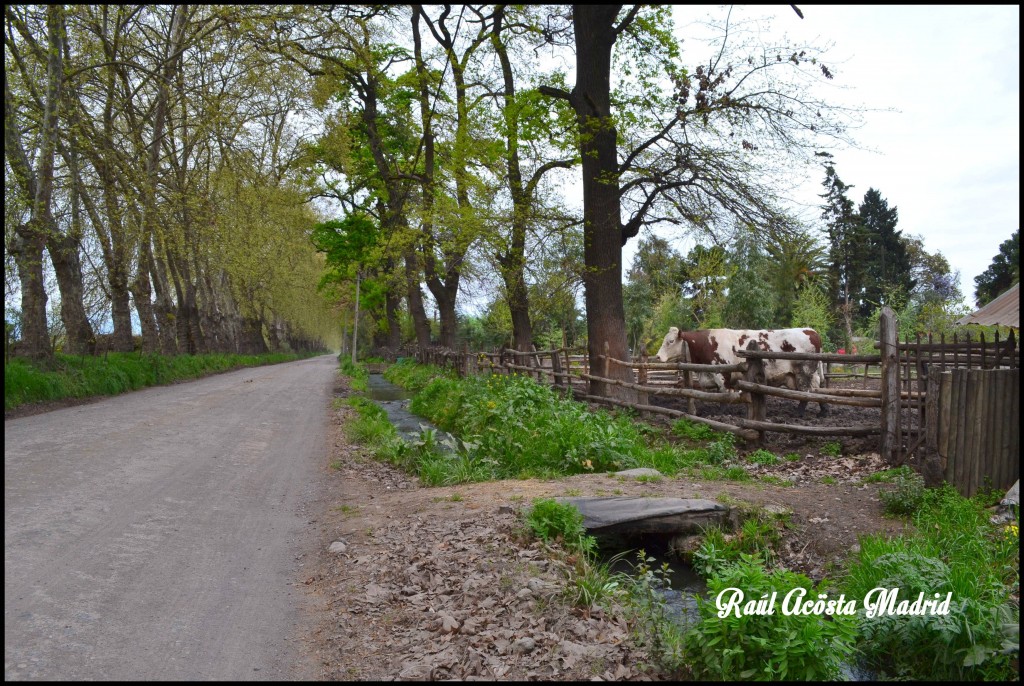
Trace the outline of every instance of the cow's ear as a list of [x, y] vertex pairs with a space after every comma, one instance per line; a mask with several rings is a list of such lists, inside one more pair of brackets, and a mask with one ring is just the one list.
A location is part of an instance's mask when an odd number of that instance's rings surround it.
[[682, 333], [684, 333], [680, 330], [677, 330], [676, 341], [681, 340], [683, 337]]

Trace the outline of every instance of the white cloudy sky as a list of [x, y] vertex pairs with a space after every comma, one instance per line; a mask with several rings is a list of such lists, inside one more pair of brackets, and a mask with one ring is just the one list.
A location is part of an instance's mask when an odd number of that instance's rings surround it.
[[[803, 20], [787, 5], [735, 8], [732, 17], [771, 16], [772, 34], [785, 34], [795, 42], [832, 46], [825, 55], [836, 66], [834, 83], [847, 88], [827, 94], [838, 103], [865, 107], [864, 125], [853, 134], [861, 148], [834, 152], [837, 173], [845, 183], [855, 186], [848, 196], [858, 204], [869, 187], [876, 188], [899, 212], [899, 230], [924, 236], [926, 250], [943, 252], [953, 268], [960, 270], [962, 291], [973, 306], [974, 277], [986, 269], [1001, 245], [1019, 226], [1019, 6], [800, 6]], [[724, 8], [676, 6], [676, 32], [683, 40], [684, 63], [705, 54], [695, 38], [701, 31], [695, 22], [708, 16], [724, 17]], [[819, 204], [823, 174], [813, 167], [800, 198], [808, 205]], [[627, 244], [624, 265], [630, 265], [636, 241]]]

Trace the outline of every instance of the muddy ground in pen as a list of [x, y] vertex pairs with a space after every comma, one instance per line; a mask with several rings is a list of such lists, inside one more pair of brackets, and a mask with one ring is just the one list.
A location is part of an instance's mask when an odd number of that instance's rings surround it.
[[[554, 480], [507, 481], [432, 488], [419, 487], [416, 479], [374, 459], [346, 440], [341, 427], [351, 408], [332, 409], [331, 454], [323, 467], [331, 484], [317, 525], [321, 545], [315, 559], [305, 560], [307, 589], [316, 606], [315, 631], [307, 639], [307, 647], [320, 662], [322, 678], [350, 680], [439, 679], [531, 680], [660, 679], [644, 650], [633, 645], [626, 622], [598, 611], [589, 613], [572, 607], [562, 596], [566, 577], [564, 564], [522, 535], [518, 514], [534, 498], [567, 495], [618, 495], [727, 498], [762, 505], [781, 505], [794, 513], [781, 545], [784, 565], [820, 579], [856, 545], [858, 534], [900, 531], [900, 522], [882, 517], [877, 485], [858, 485], [863, 477], [884, 467], [876, 454], [836, 458], [812, 455], [798, 462], [750, 469], [798, 480], [793, 488], [681, 478], [642, 483], [597, 473]], [[836, 479], [836, 486], [818, 483], [824, 475]], [[341, 541], [344, 551], [329, 552], [332, 543]], [[338, 391], [344, 392], [347, 382], [340, 378]]]

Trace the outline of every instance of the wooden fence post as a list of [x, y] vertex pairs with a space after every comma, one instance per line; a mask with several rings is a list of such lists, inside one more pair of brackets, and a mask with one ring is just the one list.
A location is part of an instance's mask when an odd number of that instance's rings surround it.
[[939, 432], [940, 410], [943, 401], [941, 390], [943, 372], [938, 365], [932, 364], [928, 366], [927, 379], [927, 393], [925, 398], [924, 421], [925, 438], [921, 460], [922, 472], [927, 486], [932, 487], [940, 485], [944, 474], [944, 467], [939, 452]]
[[[682, 349], [682, 358], [684, 363], [690, 363], [691, 359], [689, 351], [689, 343], [685, 340]], [[683, 372], [683, 379], [686, 389], [693, 389], [691, 372], [687, 370]], [[687, 410], [690, 415], [697, 415], [694, 397], [688, 397]], [[698, 373], [697, 378], [699, 382], [700, 376]]]
[[[646, 368], [643, 367], [638, 370], [637, 377], [637, 383], [642, 386], [648, 385], [648, 373]], [[638, 402], [643, 405], [649, 405], [649, 394], [645, 391], [638, 391]], [[649, 360], [645, 349], [641, 354], [640, 360], [642, 364], [646, 365]]]
[[879, 335], [881, 366], [881, 391], [882, 403], [880, 456], [890, 464], [895, 464], [899, 456], [899, 447], [895, 444], [900, 412], [899, 366], [897, 355], [897, 336], [896, 319], [891, 307], [885, 306], [880, 316]]
[[[747, 366], [745, 377], [748, 382], [758, 384], [766, 384], [766, 378], [763, 359], [758, 358], [743, 358]], [[766, 421], [766, 402], [764, 394], [751, 391], [750, 396], [751, 401], [748, 407], [748, 419], [760, 422]], [[759, 447], [764, 442], [764, 430], [757, 430], [758, 437], [756, 443]], [[752, 351], [758, 350], [757, 340], [751, 340], [748, 344], [746, 349]]]
[[560, 360], [560, 350], [555, 350], [551, 352], [552, 372], [553, 372], [552, 383], [553, 387], [563, 387], [567, 380], [559, 376], [562, 372]]

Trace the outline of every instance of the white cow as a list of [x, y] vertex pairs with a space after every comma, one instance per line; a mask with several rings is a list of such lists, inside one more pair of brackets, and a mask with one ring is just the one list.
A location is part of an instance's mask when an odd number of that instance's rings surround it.
[[[660, 361], [665, 362], [682, 356], [684, 344], [688, 345], [691, 362], [698, 364], [732, 364], [740, 362], [743, 358], [735, 354], [737, 350], [744, 350], [751, 340], [757, 341], [757, 348], [767, 351], [821, 353], [821, 340], [819, 334], [812, 329], [748, 330], [714, 329], [684, 332], [673, 326], [665, 337], [657, 356]], [[764, 359], [766, 384], [803, 391], [819, 388], [824, 377], [821, 363], [810, 361]], [[735, 373], [717, 374], [713, 377], [719, 390], [732, 389], [743, 375]], [[829, 407], [824, 403], [819, 401], [819, 416], [827, 416]], [[801, 401], [799, 412], [802, 417], [808, 401]]]

